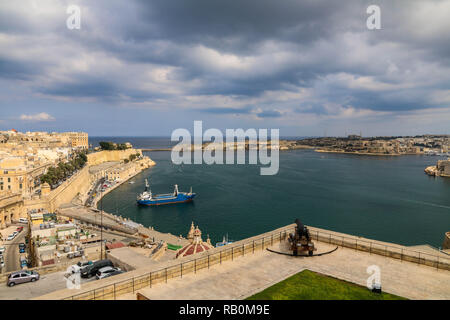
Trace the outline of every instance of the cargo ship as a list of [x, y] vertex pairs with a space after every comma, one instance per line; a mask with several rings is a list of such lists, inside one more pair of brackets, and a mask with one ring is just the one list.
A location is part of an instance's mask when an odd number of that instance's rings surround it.
[[145, 188], [144, 192], [140, 194], [137, 198], [138, 204], [143, 205], [159, 205], [188, 202], [192, 201], [196, 194], [192, 192], [192, 186], [189, 193], [183, 192], [178, 192], [178, 185], [175, 185], [173, 194], [165, 194], [153, 195], [150, 189], [147, 179], [145, 181]]

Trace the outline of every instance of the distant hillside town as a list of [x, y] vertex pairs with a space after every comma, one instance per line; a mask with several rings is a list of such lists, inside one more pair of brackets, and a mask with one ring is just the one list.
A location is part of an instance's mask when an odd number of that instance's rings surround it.
[[[143, 155], [141, 150], [135, 149], [129, 142], [121, 143], [103, 142], [95, 149], [89, 148], [88, 134], [83, 132], [28, 132], [24, 133], [14, 130], [0, 131], [0, 274], [22, 268], [31, 268], [52, 265], [64, 266], [73, 259], [82, 257], [96, 260], [105, 250], [105, 242], [103, 238], [95, 236], [93, 232], [99, 230], [95, 220], [87, 225], [72, 217], [61, 216], [60, 211], [64, 208], [75, 206], [89, 212], [95, 212], [96, 202], [106, 193], [133, 177], [143, 170], [155, 164], [149, 157]], [[111, 229], [129, 234], [131, 229], [125, 225], [126, 221], [105, 218], [105, 224]]]
[[[66, 132], [62, 133], [32, 132], [21, 133], [13, 129], [9, 131], [0, 131], [0, 195], [6, 193], [21, 194], [22, 196], [29, 197], [37, 190], [41, 182], [39, 177], [46, 173], [49, 168], [60, 163], [64, 163], [76, 158], [77, 154], [85, 152], [88, 148], [88, 134], [83, 132]], [[68, 167], [67, 171], [73, 171], [80, 168]]]
[[[108, 142], [103, 143], [105, 148], [95, 148], [95, 150], [89, 150], [89, 143], [88, 134], [84, 132], [64, 132], [60, 133], [54, 132], [20, 132], [13, 129], [8, 131], [0, 131], [0, 229], [6, 227], [14, 221], [18, 221], [20, 217], [25, 217], [28, 210], [45, 208], [49, 199], [56, 201], [61, 198], [56, 190], [73, 180], [89, 162], [89, 168], [88, 172], [95, 171], [95, 166], [108, 161], [109, 165], [107, 169], [99, 171], [102, 176], [117, 180], [125, 179], [150, 163], [150, 159], [143, 157], [141, 151], [133, 149], [130, 143], [115, 144]], [[102, 150], [119, 153], [107, 156], [103, 154]], [[93, 174], [92, 179], [98, 179], [99, 173]]]
[[363, 137], [360, 135], [350, 135], [347, 137], [330, 137], [312, 138], [289, 141], [285, 141], [281, 146], [287, 149], [293, 149], [303, 147], [312, 147], [321, 152], [331, 152], [356, 154], [377, 155], [391, 155], [414, 154], [441, 155], [449, 155], [450, 145], [450, 135], [429, 135], [400, 137]]

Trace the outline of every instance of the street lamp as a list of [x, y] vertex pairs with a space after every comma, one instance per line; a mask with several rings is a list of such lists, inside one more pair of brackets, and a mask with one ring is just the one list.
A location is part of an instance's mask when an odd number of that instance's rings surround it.
[[103, 187], [102, 185], [100, 190], [101, 194], [100, 204], [101, 210], [101, 259], [103, 259], [103, 214], [102, 197], [102, 191]]

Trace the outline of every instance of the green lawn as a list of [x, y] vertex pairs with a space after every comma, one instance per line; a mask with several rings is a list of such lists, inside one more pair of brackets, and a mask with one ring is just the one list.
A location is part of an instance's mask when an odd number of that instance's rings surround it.
[[249, 300], [405, 300], [405, 298], [386, 293], [377, 294], [372, 292], [367, 288], [359, 285], [334, 278], [313, 272], [308, 270], [304, 270], [246, 299]]
[[182, 248], [182, 246], [170, 244], [171, 243], [167, 243], [167, 248], [170, 250], [176, 251], [177, 250], [181, 248]]

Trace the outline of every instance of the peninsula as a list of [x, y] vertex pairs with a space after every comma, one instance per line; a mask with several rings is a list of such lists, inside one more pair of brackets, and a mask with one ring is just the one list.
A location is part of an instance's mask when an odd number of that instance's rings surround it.
[[450, 135], [432, 135], [410, 136], [365, 137], [358, 135], [350, 135], [347, 137], [332, 137], [308, 138], [295, 141], [295, 146], [306, 146], [314, 148], [318, 152], [325, 152], [340, 153], [360, 155], [379, 155], [390, 156], [414, 154], [447, 154], [450, 149]]
[[[194, 144], [185, 146], [185, 150], [200, 150], [217, 149], [230, 150], [277, 149], [281, 151], [287, 150], [304, 149], [313, 149], [317, 152], [339, 153], [359, 155], [392, 156], [417, 154], [432, 155], [450, 155], [450, 135], [432, 135], [410, 136], [363, 137], [360, 135], [350, 135], [347, 137], [325, 137], [294, 139], [282, 139], [275, 143], [271, 140], [265, 141], [255, 141], [247, 139], [239, 142], [205, 142], [200, 145]], [[159, 148], [157, 149], [143, 149], [143, 151], [171, 151], [173, 148]]]

